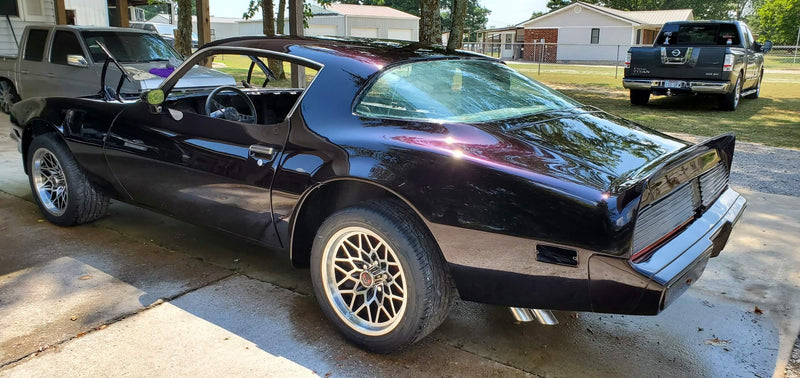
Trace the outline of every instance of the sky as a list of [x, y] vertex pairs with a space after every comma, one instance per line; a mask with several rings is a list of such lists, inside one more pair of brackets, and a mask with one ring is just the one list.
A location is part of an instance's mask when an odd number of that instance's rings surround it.
[[[479, 0], [481, 5], [492, 11], [487, 22], [487, 27], [501, 27], [519, 23], [528, 19], [534, 11], [547, 11], [546, 5], [547, 0]], [[229, 17], [240, 18], [245, 10], [246, 10], [250, 0], [210, 0], [210, 14], [219, 17]], [[258, 14], [255, 18], [262, 18]]]

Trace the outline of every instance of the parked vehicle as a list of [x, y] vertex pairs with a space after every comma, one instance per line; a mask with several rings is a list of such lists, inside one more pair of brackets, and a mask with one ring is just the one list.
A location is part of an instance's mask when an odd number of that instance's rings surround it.
[[[175, 44], [175, 30], [177, 29], [177, 25], [149, 22], [130, 22], [130, 28], [145, 30], [158, 34], [167, 41], [173, 48]], [[192, 48], [198, 48], [198, 38], [196, 34], [192, 32]]]
[[738, 21], [681, 21], [665, 23], [652, 47], [632, 47], [628, 50], [624, 73], [623, 86], [630, 90], [630, 102], [635, 105], [646, 105], [651, 95], [713, 94], [719, 96], [719, 106], [726, 110], [736, 110], [741, 97], [754, 99], [759, 96], [764, 70], [764, 54], [772, 48], [772, 41], [762, 44], [755, 42], [748, 25]]
[[[316, 297], [325, 315], [348, 340], [373, 352], [391, 352], [429, 335], [445, 318], [455, 292], [465, 300], [511, 307], [516, 319], [556, 322], [550, 310], [655, 315], [676, 300], [701, 274], [710, 258], [719, 255], [745, 207], [745, 199], [727, 185], [736, 138], [730, 133], [693, 145], [575, 101], [520, 74], [494, 58], [398, 42], [276, 37], [242, 37], [213, 42], [193, 55], [158, 88], [121, 102], [100, 98], [39, 98], [21, 101], [12, 108], [13, 138], [18, 142], [35, 201], [48, 221], [65, 226], [90, 222], [104, 215], [110, 198], [152, 208], [186, 220], [229, 232], [263, 245], [285, 250], [296, 267], [309, 267]], [[240, 86], [176, 88], [176, 84], [197, 65], [211, 61], [245, 77]], [[297, 84], [288, 88], [270, 74], [265, 59], [296, 65], [298, 73], [317, 72], [306, 89], [300, 76], [289, 77]]]
[[[142, 90], [155, 89], [164, 79], [166, 74], [182, 62], [182, 57], [160, 37], [148, 32], [126, 28], [105, 28], [70, 26], [28, 26], [24, 31], [18, 57], [4, 57], [0, 59], [0, 110], [8, 113], [12, 104], [20, 99], [42, 96], [55, 96], [76, 97], [98, 94], [98, 82], [106, 57], [97, 42], [103, 43], [126, 68], [134, 80], [126, 82], [121, 89], [122, 94], [138, 96]], [[191, 80], [214, 81], [208, 85], [235, 84], [231, 77], [204, 67], [197, 67], [183, 82]], [[109, 81], [117, 81], [120, 76], [119, 71], [113, 70], [109, 72]], [[154, 68], [163, 71], [162, 76], [151, 73]]]

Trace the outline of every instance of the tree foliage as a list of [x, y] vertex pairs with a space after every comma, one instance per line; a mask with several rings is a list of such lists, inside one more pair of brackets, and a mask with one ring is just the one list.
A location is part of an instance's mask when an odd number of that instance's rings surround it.
[[798, 29], [800, 26], [800, 0], [765, 0], [763, 4], [757, 11], [760, 30], [759, 40], [771, 40], [777, 45], [793, 45], [797, 42]]
[[[671, 9], [693, 9], [693, 14], [695, 19], [728, 19], [732, 18], [743, 19], [755, 10], [754, 2], [759, 0], [582, 0], [585, 2], [611, 8], [628, 11], [666, 10]], [[572, 3], [570, 0], [549, 0], [547, 6], [550, 11], [559, 9]]]

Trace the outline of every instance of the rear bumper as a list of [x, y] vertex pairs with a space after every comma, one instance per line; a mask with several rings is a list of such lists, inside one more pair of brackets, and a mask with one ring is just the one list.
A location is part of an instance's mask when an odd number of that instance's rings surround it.
[[746, 199], [729, 187], [720, 197], [701, 217], [697, 219], [681, 233], [658, 250], [647, 260], [641, 263], [632, 264], [633, 269], [651, 279], [644, 291], [639, 307], [642, 313], [657, 313], [664, 309], [683, 293], [700, 277], [709, 259], [718, 255], [726, 245], [733, 227], [738, 222], [746, 207]]
[[728, 92], [732, 83], [725, 81], [709, 81], [687, 80], [668, 80], [680, 84], [676, 86], [667, 86], [667, 80], [661, 79], [633, 79], [625, 78], [623, 81], [623, 87], [634, 90], [663, 91], [669, 90], [674, 91], [694, 92], [699, 93], [724, 94]]

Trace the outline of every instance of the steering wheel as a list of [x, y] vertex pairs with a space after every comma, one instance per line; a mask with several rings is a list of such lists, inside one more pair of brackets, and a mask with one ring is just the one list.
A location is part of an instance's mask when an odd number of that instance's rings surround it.
[[[257, 123], [257, 114], [252, 100], [243, 92], [236, 87], [226, 86], [221, 86], [214, 89], [207, 98], [205, 105], [205, 114], [213, 118], [223, 119], [227, 120], [253, 124]], [[248, 115], [240, 113], [235, 107], [229, 106], [224, 106], [214, 98], [221, 93], [226, 91], [232, 92], [234, 93], [243, 99], [249, 108], [250, 114]]]

